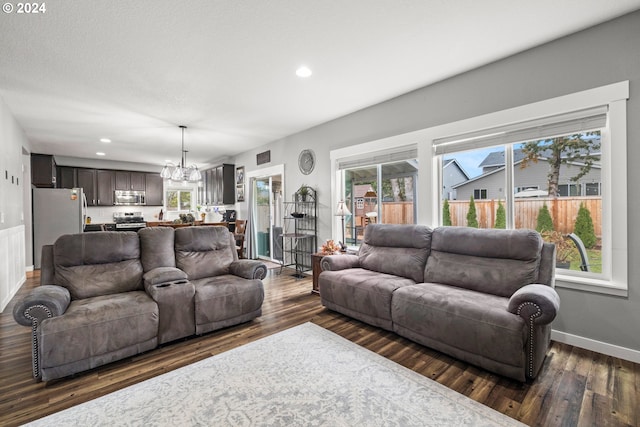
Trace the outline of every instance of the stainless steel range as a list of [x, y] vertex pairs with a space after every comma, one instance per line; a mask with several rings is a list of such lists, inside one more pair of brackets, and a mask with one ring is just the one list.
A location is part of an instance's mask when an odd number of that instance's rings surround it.
[[116, 231], [136, 231], [147, 226], [144, 220], [142, 212], [117, 212], [113, 214], [115, 225]]

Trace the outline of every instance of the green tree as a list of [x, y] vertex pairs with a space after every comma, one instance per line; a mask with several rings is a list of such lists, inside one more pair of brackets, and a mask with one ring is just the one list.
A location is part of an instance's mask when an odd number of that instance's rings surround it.
[[449, 202], [445, 199], [443, 206], [442, 219], [442, 225], [445, 226], [451, 226], [452, 224], [450, 210]]
[[470, 197], [469, 210], [466, 217], [467, 221], [467, 226], [470, 227], [478, 228], [478, 223], [476, 215], [476, 211], [475, 204], [473, 196]]
[[498, 205], [496, 213], [496, 218], [494, 228], [499, 229], [506, 229], [506, 214], [505, 209], [501, 202], [502, 201], [498, 201]]
[[586, 248], [592, 248], [596, 245], [597, 239], [595, 233], [593, 222], [589, 211], [581, 202], [577, 216], [574, 227], [574, 233], [581, 239], [583, 243]]
[[546, 159], [549, 164], [548, 181], [548, 192], [550, 197], [559, 197], [558, 183], [562, 164], [577, 163], [581, 164], [576, 175], [571, 178], [571, 181], [575, 182], [588, 173], [595, 162], [599, 160], [599, 156], [592, 154], [600, 151], [600, 131], [561, 136], [556, 138], [525, 142], [522, 147], [524, 157], [520, 165], [521, 170], [533, 163], [537, 163], [542, 158]]
[[537, 219], [536, 229], [539, 233], [543, 233], [549, 231], [554, 231], [553, 221], [550, 213], [546, 204], [546, 203], [540, 208]]

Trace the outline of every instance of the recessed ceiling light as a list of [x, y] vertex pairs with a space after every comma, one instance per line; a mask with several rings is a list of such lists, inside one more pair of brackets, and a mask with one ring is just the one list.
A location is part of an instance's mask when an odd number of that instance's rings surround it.
[[107, 155], [103, 152], [96, 152], [96, 155], [100, 156], [104, 156]]
[[309, 77], [312, 75], [312, 71], [307, 67], [305, 66], [301, 66], [296, 70], [296, 74], [298, 77], [305, 78]]
[[102, 138], [101, 137], [100, 142], [105, 143], [110, 143], [112, 142], [111, 139], [107, 138]]

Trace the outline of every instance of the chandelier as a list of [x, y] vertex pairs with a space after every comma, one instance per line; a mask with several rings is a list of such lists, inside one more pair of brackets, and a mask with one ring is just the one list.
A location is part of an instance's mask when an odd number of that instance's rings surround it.
[[197, 182], [201, 180], [201, 174], [196, 165], [194, 164], [188, 167], [186, 165], [186, 156], [187, 150], [184, 149], [184, 132], [187, 127], [183, 125], [180, 125], [182, 136], [182, 141], [181, 160], [177, 165], [170, 162], [166, 164], [161, 171], [160, 176], [165, 179], [169, 179], [175, 181]]

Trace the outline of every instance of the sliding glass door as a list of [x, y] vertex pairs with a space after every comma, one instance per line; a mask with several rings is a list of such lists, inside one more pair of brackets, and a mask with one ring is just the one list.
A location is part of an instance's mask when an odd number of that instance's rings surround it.
[[254, 220], [255, 228], [257, 256], [259, 258], [278, 261], [282, 259], [281, 241], [282, 227], [282, 176], [278, 174], [264, 177], [259, 177], [255, 179], [253, 212], [255, 216]]

